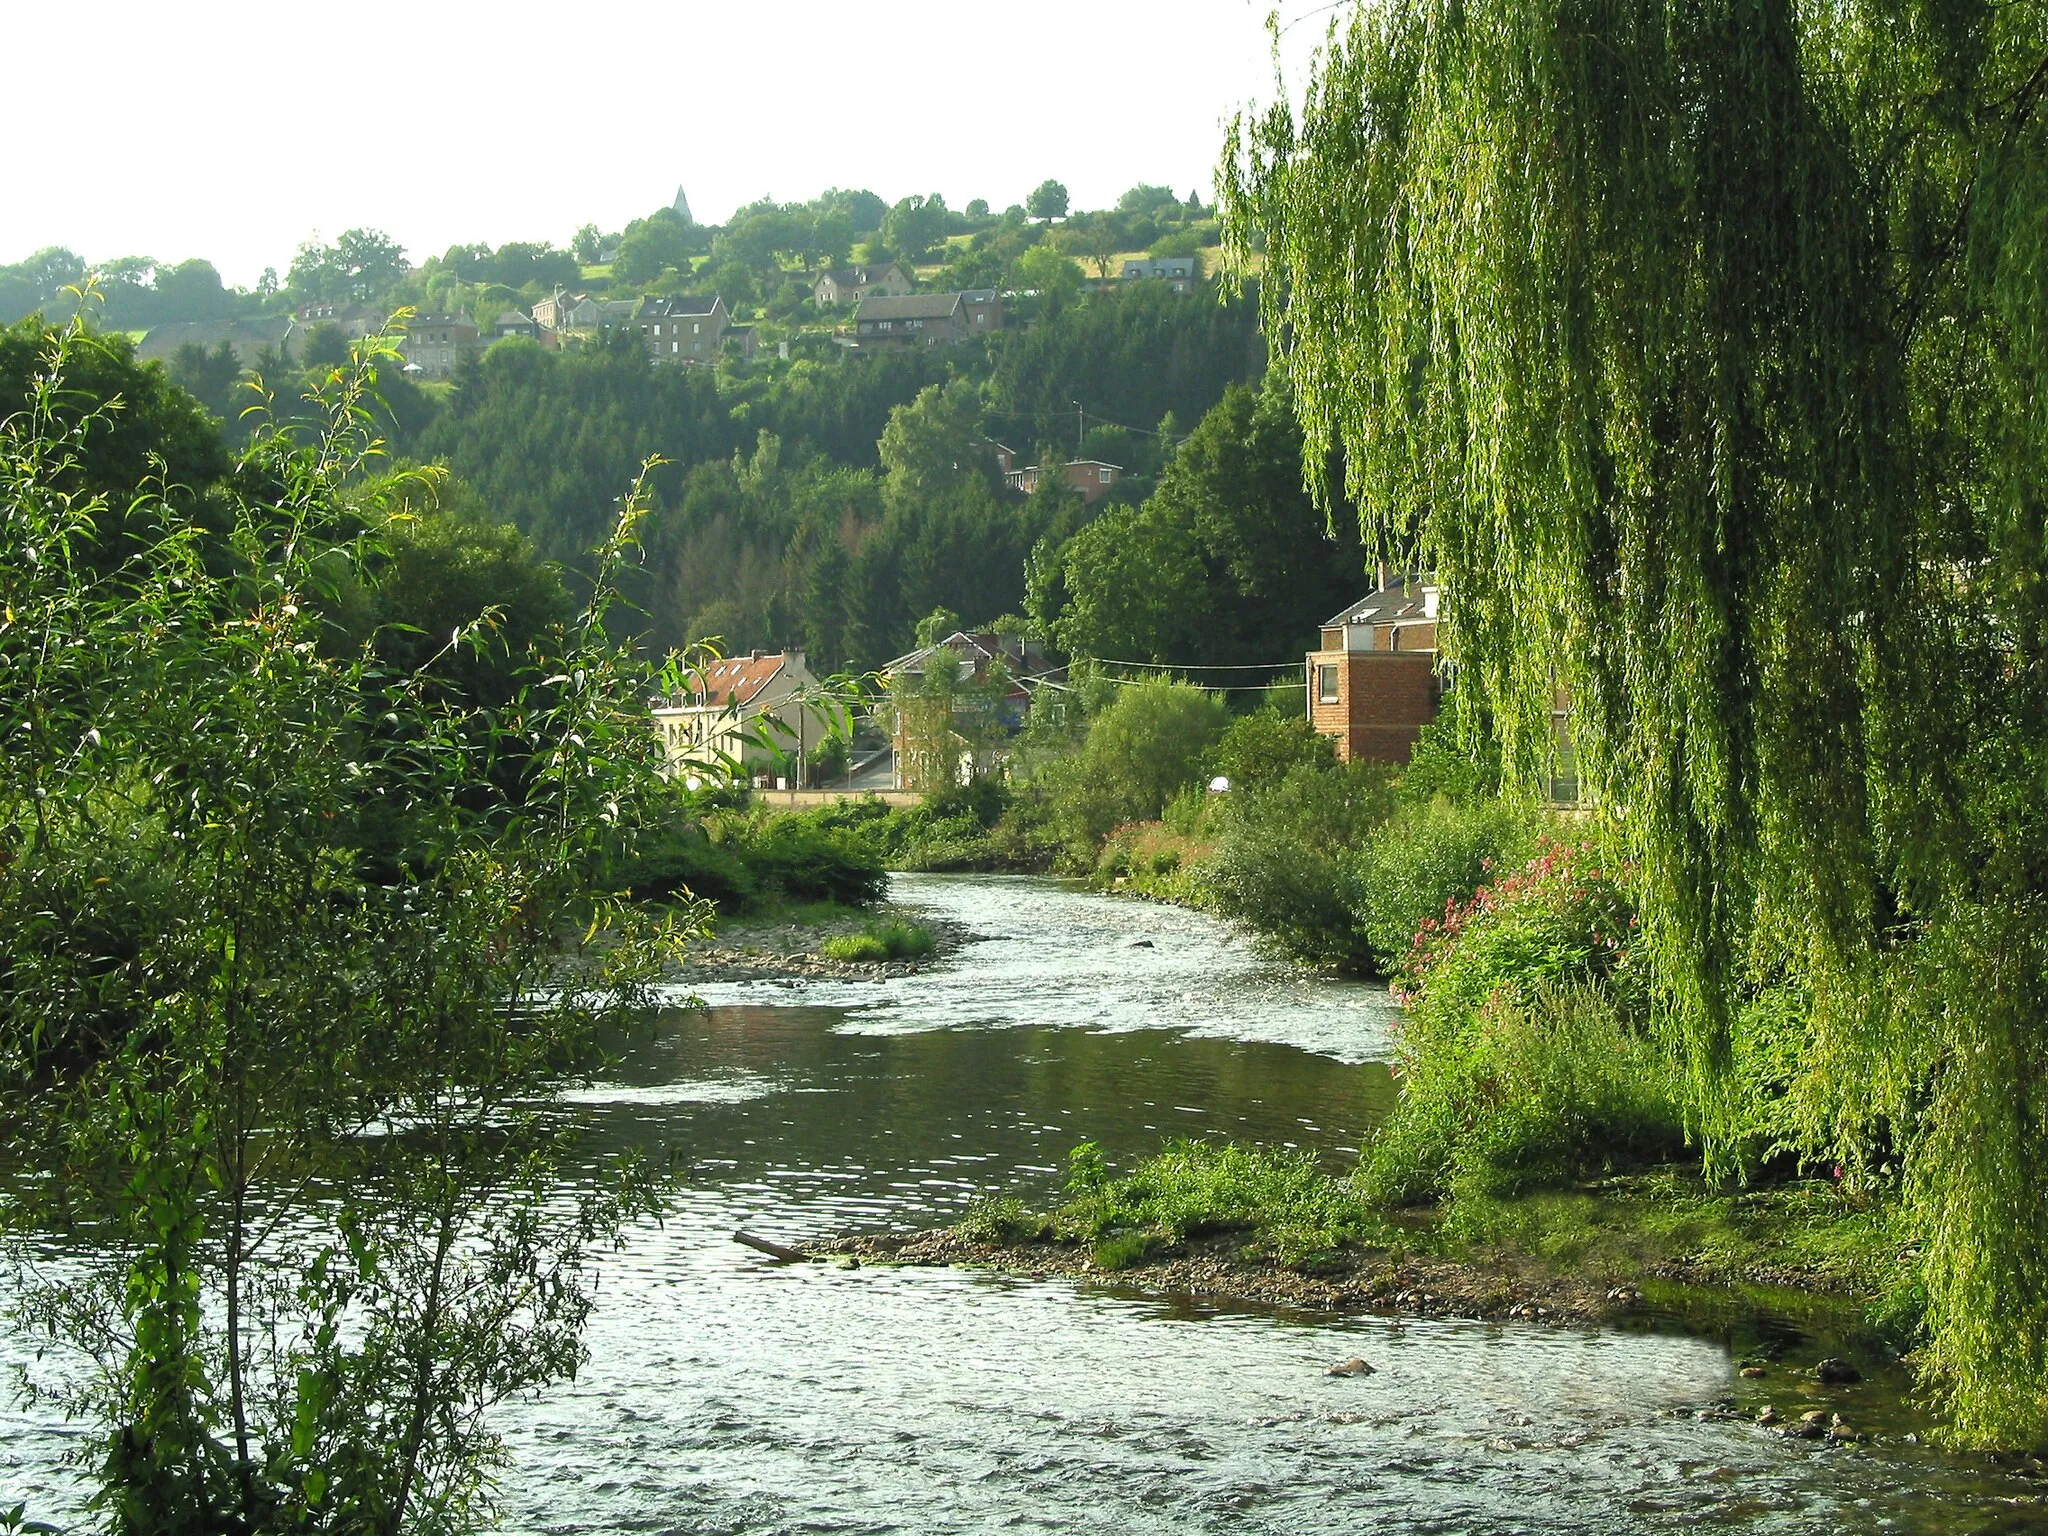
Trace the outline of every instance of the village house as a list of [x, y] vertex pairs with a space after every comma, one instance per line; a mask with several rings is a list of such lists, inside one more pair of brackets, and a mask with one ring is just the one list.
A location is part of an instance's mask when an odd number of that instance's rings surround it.
[[492, 323], [490, 330], [491, 338], [521, 337], [537, 340], [541, 339], [542, 327], [529, 315], [516, 310], [508, 310], [501, 313]]
[[399, 343], [399, 350], [405, 361], [405, 371], [429, 378], [450, 377], [466, 355], [475, 349], [479, 336], [479, 328], [465, 316], [458, 313], [423, 313], [413, 317]]
[[580, 309], [586, 317], [584, 325], [594, 327], [598, 311], [596, 303], [585, 293], [571, 293], [558, 289], [554, 293], [536, 302], [530, 312], [532, 319], [542, 328], [558, 332], [577, 328], [576, 318]]
[[732, 772], [784, 780], [778, 787], [799, 787], [811, 755], [827, 734], [827, 723], [819, 707], [820, 688], [800, 649], [774, 653], [755, 652], [709, 663], [694, 676], [695, 691], [650, 700], [670, 777], [688, 777], [693, 769], [713, 778]]
[[647, 298], [630, 324], [638, 329], [650, 360], [663, 363], [709, 365], [716, 362], [731, 319], [722, 298], [714, 295]]
[[[1436, 719], [1448, 684], [1437, 655], [1439, 588], [1433, 577], [1408, 575], [1393, 580], [1382, 566], [1379, 587], [1323, 624], [1319, 650], [1306, 655], [1307, 711], [1312, 727], [1335, 741], [1339, 759], [1405, 763], [1423, 727]], [[1550, 715], [1552, 758], [1545, 790], [1550, 803], [1567, 807], [1582, 801], [1568, 689], [1559, 683], [1552, 688]]]
[[729, 326], [724, 334], [723, 344], [727, 350], [732, 352], [745, 361], [751, 361], [757, 356], [760, 343], [757, 327], [751, 323]]
[[351, 340], [383, 332], [388, 316], [380, 309], [345, 301], [319, 300], [300, 305], [292, 314], [297, 329], [308, 329], [315, 325], [328, 324], [338, 327]]
[[999, 290], [993, 289], [964, 290], [960, 296], [966, 314], [968, 331], [973, 334], [982, 335], [1001, 330], [1004, 324], [1004, 311]]
[[954, 293], [864, 298], [855, 316], [855, 333], [860, 346], [935, 346], [955, 344], [969, 338], [973, 333], [961, 293]]
[[1333, 739], [1341, 761], [1406, 762], [1423, 726], [1435, 719], [1442, 698], [1435, 646], [1439, 590], [1433, 577], [1403, 576], [1394, 581], [1383, 568], [1379, 587], [1322, 624], [1319, 649], [1306, 655], [1307, 719], [1318, 732]]
[[813, 301], [822, 306], [859, 302], [870, 297], [909, 295], [914, 291], [914, 282], [908, 270], [895, 261], [877, 265], [833, 268], [821, 272], [813, 282]]
[[[969, 783], [993, 773], [1001, 759], [1003, 740], [1021, 728], [1036, 684], [1064, 679], [1064, 669], [1054, 667], [1039, 642], [1009, 633], [958, 631], [885, 664], [880, 672], [891, 698], [890, 732], [895, 766], [894, 789], [929, 790], [950, 782]], [[955, 688], [942, 695], [929, 693], [920, 685], [940, 660], [955, 670]]]
[[1200, 281], [1200, 263], [1198, 258], [1190, 256], [1135, 259], [1125, 261], [1121, 274], [1124, 281], [1160, 281], [1168, 283], [1177, 294], [1193, 291]]
[[[1106, 496], [1118, 482], [1123, 471], [1121, 466], [1093, 459], [1077, 459], [1060, 466], [1067, 485], [1080, 496], [1084, 504], [1090, 505]], [[1016, 466], [1012, 450], [995, 445], [998, 449], [997, 457], [1005, 482], [1012, 490], [1028, 495], [1037, 490], [1042, 478], [1041, 465]]]

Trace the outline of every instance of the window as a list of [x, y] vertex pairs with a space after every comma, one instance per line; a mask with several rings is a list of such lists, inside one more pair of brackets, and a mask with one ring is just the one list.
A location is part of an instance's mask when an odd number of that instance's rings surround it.
[[1332, 704], [1339, 702], [1339, 668], [1332, 664], [1319, 664], [1316, 669], [1317, 675], [1317, 698], [1319, 703]]
[[701, 333], [701, 323], [693, 323], [692, 331], [693, 335]]
[[675, 341], [671, 341], [671, 354], [673, 355], [679, 353], [679, 343]]
[[653, 334], [657, 337], [662, 336], [662, 328], [660, 323], [655, 323], [653, 327]]
[[1113, 475], [1113, 469], [1104, 467], [1098, 470], [1099, 483], [1106, 485], [1112, 483]]

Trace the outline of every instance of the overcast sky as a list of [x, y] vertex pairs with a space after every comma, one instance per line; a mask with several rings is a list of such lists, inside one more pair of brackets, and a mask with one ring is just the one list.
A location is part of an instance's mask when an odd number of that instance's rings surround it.
[[[0, 263], [58, 243], [93, 261], [137, 253], [170, 262], [203, 255], [232, 283], [251, 284], [267, 265], [284, 271], [301, 240], [362, 225], [386, 231], [417, 261], [458, 241], [567, 240], [586, 221], [612, 231], [686, 190], [695, 217], [712, 224], [758, 196], [801, 201], [830, 186], [868, 187], [888, 199], [936, 190], [956, 208], [979, 196], [1001, 209], [1049, 176], [1066, 182], [1078, 207], [1102, 206], [1141, 180], [1209, 194], [1224, 121], [1237, 106], [1272, 93], [1264, 0], [1045, 0], [1033, 5], [975, 6], [912, 0], [876, 7], [789, 0], [535, 8], [454, 0], [308, 5], [296, 0], [111, 0], [87, 7], [26, 0], [10, 10], [0, 140], [14, 148], [12, 185], [0, 200]], [[1324, 0], [1281, 0], [1292, 73], [1329, 21]]]

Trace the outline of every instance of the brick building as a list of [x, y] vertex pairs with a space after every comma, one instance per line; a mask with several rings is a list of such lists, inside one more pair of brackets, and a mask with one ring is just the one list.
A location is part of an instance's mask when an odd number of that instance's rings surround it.
[[968, 329], [972, 334], [985, 334], [1003, 329], [1004, 323], [1004, 308], [999, 290], [993, 289], [973, 289], [963, 291], [960, 296], [965, 312]]
[[1340, 760], [1406, 761], [1422, 727], [1435, 718], [1441, 701], [1441, 682], [1436, 669], [1437, 586], [1432, 578], [1402, 577], [1396, 584], [1383, 573], [1379, 588], [1323, 623], [1320, 649], [1306, 655], [1307, 715], [1315, 730], [1334, 739]]
[[[1061, 473], [1068, 486], [1078, 494], [1085, 505], [1091, 505], [1108, 494], [1121, 478], [1122, 466], [1091, 459], [1077, 459], [1060, 466]], [[1016, 466], [1013, 451], [995, 444], [997, 458], [1007, 486], [1018, 493], [1028, 495], [1037, 490], [1042, 478], [1042, 465]]]

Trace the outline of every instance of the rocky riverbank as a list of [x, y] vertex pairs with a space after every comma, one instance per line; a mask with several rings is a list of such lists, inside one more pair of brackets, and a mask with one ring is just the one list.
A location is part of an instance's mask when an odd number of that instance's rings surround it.
[[[917, 907], [886, 902], [872, 910], [845, 909], [844, 915], [821, 921], [752, 920], [740, 919], [721, 921], [709, 942], [692, 945], [677, 978], [686, 983], [798, 978], [877, 980], [917, 973], [945, 961], [982, 937], [964, 924], [933, 916]], [[876, 962], [835, 960], [821, 953], [826, 942], [836, 937], [862, 933], [874, 925], [891, 921], [913, 924], [931, 934], [934, 944], [930, 954]]]
[[1022, 1275], [1084, 1277], [1165, 1293], [1324, 1311], [1372, 1310], [1391, 1314], [1495, 1320], [1519, 1319], [1586, 1325], [1614, 1320], [1639, 1307], [1642, 1297], [1632, 1286], [1608, 1286], [1532, 1266], [1481, 1266], [1408, 1253], [1371, 1249], [1345, 1252], [1309, 1273], [1242, 1256], [1243, 1236], [1224, 1235], [1188, 1243], [1179, 1250], [1111, 1271], [1096, 1266], [1086, 1246], [1045, 1241], [1008, 1245], [976, 1241], [953, 1228], [902, 1234], [851, 1235], [815, 1244], [806, 1251], [817, 1256], [852, 1256], [868, 1263], [989, 1268]]
[[[978, 1240], [953, 1227], [912, 1232], [848, 1235], [809, 1244], [799, 1256], [845, 1266], [890, 1265], [977, 1268], [1023, 1277], [1085, 1279], [1163, 1296], [1328, 1313], [1368, 1313], [1388, 1318], [1453, 1319], [1572, 1328], [1680, 1326], [1725, 1339], [1738, 1365], [1728, 1394], [1681, 1413], [1696, 1417], [1745, 1421], [1775, 1436], [1832, 1448], [1865, 1442], [1917, 1445], [1934, 1432], [1935, 1422], [1913, 1399], [1911, 1376], [1903, 1362], [1864, 1332], [1794, 1331], [1779, 1321], [1763, 1327], [1752, 1294], [1728, 1288], [1682, 1300], [1656, 1275], [1644, 1274], [1649, 1296], [1632, 1284], [1611, 1284], [1564, 1272], [1539, 1260], [1496, 1254], [1484, 1260], [1459, 1260], [1389, 1249], [1346, 1250], [1310, 1274], [1246, 1255], [1242, 1233], [1197, 1240], [1128, 1268], [1102, 1269], [1085, 1245], [1038, 1240], [1009, 1244]], [[1331, 1375], [1370, 1375], [1369, 1360], [1333, 1362]], [[2048, 1477], [2048, 1467], [2021, 1457], [2013, 1467], [2031, 1477]], [[1730, 1305], [1748, 1314], [1747, 1324], [1724, 1315]]]

